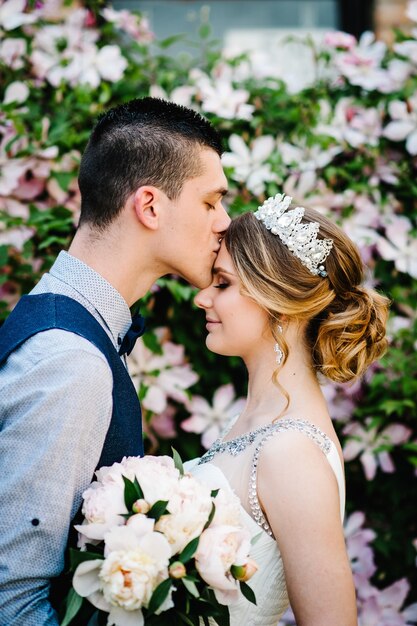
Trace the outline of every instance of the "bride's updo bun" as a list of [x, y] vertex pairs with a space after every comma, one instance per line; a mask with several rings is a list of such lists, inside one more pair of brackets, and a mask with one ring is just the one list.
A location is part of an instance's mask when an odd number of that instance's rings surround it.
[[288, 317], [305, 323], [306, 331], [305, 336], [315, 369], [335, 382], [347, 382], [361, 376], [370, 364], [384, 354], [387, 346], [385, 332], [389, 303], [388, 299], [373, 289], [363, 285], [364, 267], [356, 246], [342, 230], [315, 210], [306, 208], [302, 223], [316, 222], [320, 224], [318, 239], [333, 239], [333, 246], [324, 264], [327, 277], [312, 274], [276, 235], [272, 234], [251, 212], [243, 214], [233, 220], [225, 235], [226, 247], [231, 256], [241, 282], [243, 293], [253, 299], [269, 313], [272, 333], [286, 356], [288, 348], [282, 334], [277, 332], [277, 325], [282, 317]]

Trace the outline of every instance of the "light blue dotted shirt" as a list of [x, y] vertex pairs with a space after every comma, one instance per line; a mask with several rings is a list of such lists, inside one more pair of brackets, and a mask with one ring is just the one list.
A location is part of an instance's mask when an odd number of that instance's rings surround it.
[[[14, 352], [0, 368], [0, 626], [57, 626], [58, 621], [48, 599], [50, 579], [60, 574], [64, 566], [64, 557], [70, 521], [80, 506], [83, 492], [89, 485], [100, 456], [112, 413], [112, 373], [105, 357], [96, 347], [85, 339], [68, 331], [53, 329], [33, 336]], [[119, 293], [101, 276], [79, 260], [65, 252], [61, 252], [49, 273], [44, 275], [32, 293], [51, 292], [68, 296], [80, 302], [98, 320], [117, 348], [131, 324], [131, 316], [128, 305]]]

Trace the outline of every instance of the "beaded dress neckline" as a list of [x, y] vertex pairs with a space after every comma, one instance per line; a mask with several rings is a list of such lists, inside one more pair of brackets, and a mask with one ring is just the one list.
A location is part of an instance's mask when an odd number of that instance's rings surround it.
[[224, 441], [224, 437], [228, 434], [239, 416], [235, 416], [231, 421], [230, 427], [216, 440], [205, 454], [199, 459], [199, 465], [211, 461], [215, 455], [226, 452], [234, 456], [242, 452], [256, 440], [259, 435], [275, 432], [289, 430], [297, 430], [303, 432], [317, 443], [326, 455], [329, 451], [331, 446], [331, 441], [329, 437], [316, 426], [307, 420], [287, 418], [278, 421], [274, 423], [270, 423], [231, 439], [232, 440]]
[[270, 423], [224, 442], [224, 437], [228, 434], [239, 416], [235, 416], [220, 438], [216, 440], [208, 451], [200, 458], [198, 465], [208, 463], [218, 454], [227, 453], [235, 457], [244, 451], [256, 441], [256, 445], [252, 457], [248, 491], [248, 501], [252, 517], [255, 521], [270, 537], [275, 538], [260, 504], [257, 493], [257, 473], [259, 456], [265, 443], [277, 433], [288, 431], [299, 431], [315, 442], [327, 457], [334, 445], [331, 439], [320, 429], [315, 425], [307, 420], [290, 418], [282, 419], [274, 423]]

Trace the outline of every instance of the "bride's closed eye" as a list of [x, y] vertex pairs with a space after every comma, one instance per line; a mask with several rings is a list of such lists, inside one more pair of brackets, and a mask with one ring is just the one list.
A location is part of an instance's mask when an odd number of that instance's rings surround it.
[[215, 288], [220, 289], [226, 289], [229, 285], [229, 283], [225, 282], [221, 282], [223, 283], [219, 283], [216, 285], [214, 285]]

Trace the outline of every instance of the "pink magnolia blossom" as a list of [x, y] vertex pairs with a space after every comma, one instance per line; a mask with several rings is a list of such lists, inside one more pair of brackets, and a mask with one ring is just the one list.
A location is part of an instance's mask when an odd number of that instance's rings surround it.
[[280, 624], [282, 624], [282, 626], [297, 626], [294, 614], [290, 606], [289, 607], [280, 620]]
[[392, 424], [378, 432], [378, 426], [371, 426], [372, 419], [367, 417], [365, 427], [357, 422], [352, 422], [346, 425], [343, 432], [348, 438], [343, 450], [345, 460], [350, 461], [359, 455], [367, 480], [373, 480], [376, 474], [378, 464], [383, 472], [390, 473], [395, 472], [395, 467], [388, 450], [397, 445], [400, 445], [408, 441], [412, 431], [402, 424]]
[[0, 58], [10, 69], [17, 70], [24, 67], [24, 58], [27, 48], [27, 44], [25, 40], [21, 38], [5, 38], [0, 44]]
[[342, 423], [347, 422], [351, 417], [355, 408], [356, 404], [346, 385], [335, 383], [326, 379], [321, 386], [322, 391], [329, 409], [329, 412], [333, 420]]
[[68, 3], [67, 0], [37, 0], [36, 5], [35, 13], [41, 20], [55, 21], [59, 21], [67, 17], [71, 13], [77, 10], [80, 6], [76, 3]]
[[399, 181], [399, 167], [398, 162], [401, 156], [397, 161], [398, 153], [391, 151], [384, 151], [384, 154], [378, 155], [374, 164], [374, 170], [369, 180], [370, 185], [373, 187], [378, 187], [381, 181], [391, 185], [397, 185]]
[[351, 146], [356, 147], [363, 145], [377, 146], [382, 132], [381, 121], [381, 112], [374, 108], [364, 109], [359, 107], [355, 112], [346, 131], [345, 136], [346, 139]]
[[166, 409], [161, 413], [157, 414], [153, 414], [150, 421], [150, 425], [152, 429], [160, 439], [170, 439], [175, 438], [178, 434], [176, 430], [174, 416], [175, 418], [176, 409], [172, 405], [168, 405]]
[[347, 50], [351, 50], [357, 43], [356, 38], [352, 35], [342, 31], [331, 31], [326, 33], [323, 41], [324, 45], [334, 48], [338, 48]]
[[149, 22], [145, 17], [136, 15], [125, 9], [117, 11], [110, 7], [107, 7], [103, 9], [101, 13], [105, 19], [130, 35], [134, 39], [140, 43], [150, 43], [154, 38], [154, 34], [150, 31]]
[[346, 97], [339, 100], [336, 105], [333, 116], [329, 105], [326, 100], [321, 103], [321, 121], [315, 131], [315, 133], [328, 135], [340, 142], [345, 141], [353, 147], [357, 147], [364, 145], [377, 146], [382, 132], [381, 121], [382, 112], [375, 108], [365, 108], [359, 105], [351, 98]]
[[414, 278], [417, 278], [417, 238], [411, 233], [412, 229], [412, 225], [409, 219], [404, 216], [393, 216], [385, 227], [385, 237], [379, 236], [377, 240], [377, 248], [382, 258], [389, 261], [394, 261], [396, 269], [401, 272], [409, 274]]
[[360, 598], [358, 602], [358, 626], [407, 626], [407, 624], [414, 623], [417, 619], [417, 604], [410, 605], [408, 608], [402, 609], [405, 600], [410, 588], [408, 581], [404, 578], [381, 590], [371, 587], [366, 597]]
[[393, 141], [406, 141], [406, 148], [409, 153], [413, 155], [417, 154], [417, 92], [405, 102], [396, 100], [390, 103], [388, 108], [392, 121], [388, 123], [383, 132], [384, 136]]
[[[127, 66], [127, 61], [123, 56], [119, 47], [115, 45], [106, 45], [100, 48], [95, 45], [100, 36], [98, 30], [84, 27], [89, 14], [86, 9], [78, 9], [71, 12], [63, 23], [45, 26], [36, 33], [33, 42], [33, 50], [30, 58], [36, 76], [41, 79], [46, 80], [54, 86], [59, 86], [63, 81], [73, 86], [80, 84], [86, 84], [94, 88], [98, 87], [101, 80], [115, 82], [121, 79]], [[62, 41], [66, 41], [66, 47], [62, 51], [60, 45]]]
[[352, 200], [352, 204], [356, 210], [348, 217], [343, 222], [343, 227], [347, 234], [356, 244], [359, 248], [363, 261], [370, 265], [374, 252], [374, 247], [378, 241], [379, 235], [377, 230], [381, 224], [380, 206], [377, 199], [371, 198], [367, 195], [363, 194], [357, 194]]
[[266, 182], [276, 180], [276, 176], [272, 171], [271, 166], [267, 161], [273, 152], [275, 147], [275, 142], [272, 136], [268, 135], [261, 136], [256, 138], [249, 147], [239, 135], [232, 134], [229, 139], [229, 145], [232, 151], [224, 154], [222, 158], [222, 162], [224, 166], [233, 168], [232, 178], [240, 182], [244, 182], [248, 190], [256, 195], [260, 195], [264, 191]]
[[371, 529], [363, 528], [365, 520], [365, 516], [363, 512], [356, 511], [349, 516], [345, 521], [344, 530], [347, 550], [354, 579], [356, 589], [359, 596], [366, 596], [371, 587], [369, 581], [377, 569], [374, 562], [374, 554], [372, 549], [368, 544], [372, 542], [376, 537], [376, 533]]
[[298, 146], [287, 142], [279, 142], [277, 149], [285, 165], [288, 165], [289, 175], [284, 182], [284, 191], [288, 196], [289, 190], [294, 190], [297, 198], [306, 196], [309, 192], [313, 190], [316, 184], [317, 178], [316, 171], [325, 167], [333, 161], [334, 157], [342, 151], [342, 147], [334, 146], [324, 149], [317, 144], [308, 147], [305, 142], [301, 141]]
[[190, 78], [192, 82], [197, 88], [198, 99], [200, 100], [203, 111], [215, 114], [225, 119], [238, 119], [251, 120], [254, 109], [254, 106], [247, 104], [250, 94], [247, 90], [233, 87], [232, 78], [228, 67], [227, 71], [217, 72], [213, 69], [213, 77], [209, 76], [197, 68], [190, 71]]
[[149, 95], [152, 97], [161, 98], [189, 108], [196, 108], [193, 104], [192, 100], [195, 95], [197, 90], [194, 86], [187, 85], [183, 85], [174, 89], [169, 95], [160, 85], [151, 85], [149, 92]]
[[381, 81], [378, 88], [381, 93], [392, 93], [399, 90], [404, 87], [406, 81], [413, 72], [413, 65], [408, 61], [409, 57], [406, 56], [407, 60], [392, 59], [387, 63], [387, 68], [382, 71]]
[[359, 86], [368, 91], [378, 89], [380, 85], [385, 79], [385, 75], [384, 71], [381, 67], [381, 63], [386, 51], [386, 45], [380, 41], [375, 41], [374, 33], [366, 32], [361, 37], [357, 46], [346, 52], [340, 53], [335, 57], [335, 65], [344, 77], [353, 85]]
[[417, 41], [414, 39], [410, 39], [394, 44], [394, 49], [396, 53], [400, 55], [406, 59], [414, 65], [417, 65]]
[[192, 415], [180, 424], [184, 431], [202, 434], [202, 438], [201, 443], [207, 450], [218, 437], [222, 429], [228, 420], [242, 411], [246, 401], [244, 398], [236, 399], [234, 389], [232, 384], [227, 384], [218, 388], [213, 397], [213, 402], [211, 406], [203, 397], [195, 396], [188, 402], [187, 409]]
[[4, 30], [9, 31], [25, 24], [30, 24], [36, 21], [37, 17], [33, 14], [29, 14], [24, 12], [26, 8], [27, 4], [26, 0], [4, 0], [0, 6], [0, 25]]
[[32, 238], [35, 232], [33, 228], [31, 228], [24, 226], [18, 226], [11, 228], [3, 230], [0, 225], [0, 246], [5, 245], [11, 246], [20, 251], [22, 251], [25, 243]]
[[14, 81], [8, 85], [5, 91], [3, 102], [7, 104], [11, 103], [20, 104], [26, 101], [29, 96], [29, 88], [24, 82], [20, 81]]
[[180, 403], [186, 403], [189, 395], [184, 391], [198, 380], [198, 376], [185, 360], [184, 351], [184, 346], [175, 344], [166, 340], [166, 329], [160, 328], [155, 331], [161, 342], [162, 354], [156, 354], [147, 348], [142, 339], [138, 340], [132, 352], [128, 358], [129, 369], [133, 382], [138, 389], [142, 386], [146, 391], [142, 401], [143, 407], [155, 413], [161, 413], [167, 409], [169, 397]]
[[58, 155], [58, 146], [51, 146], [44, 148], [38, 144], [38, 150], [33, 149], [37, 146], [32, 146], [32, 154], [26, 157], [14, 158], [0, 150], [0, 163], [1, 167], [0, 182], [0, 195], [13, 197], [22, 200], [31, 200], [39, 196], [45, 189], [46, 181], [50, 175], [51, 169]]

